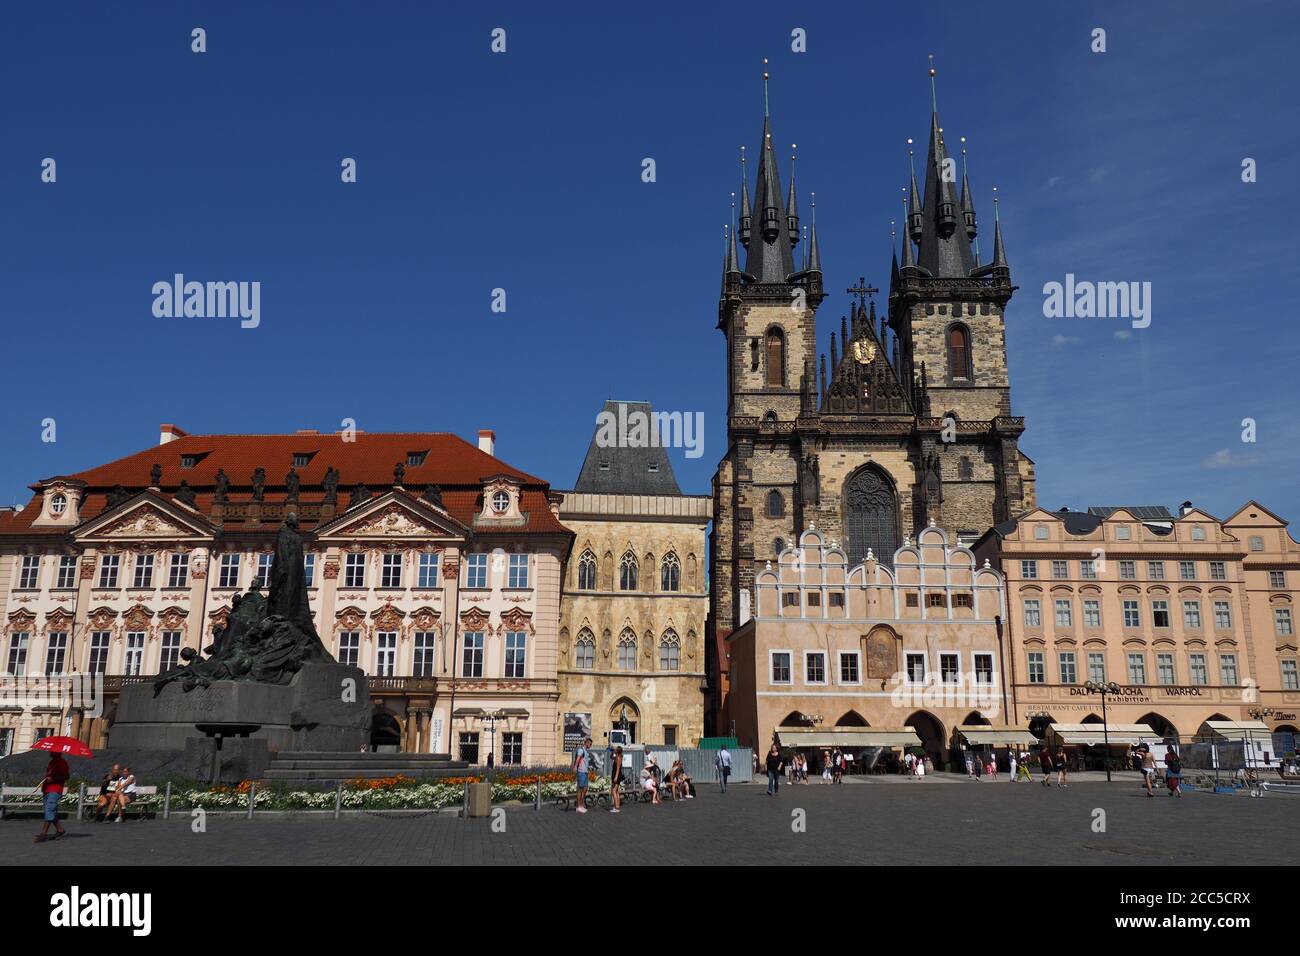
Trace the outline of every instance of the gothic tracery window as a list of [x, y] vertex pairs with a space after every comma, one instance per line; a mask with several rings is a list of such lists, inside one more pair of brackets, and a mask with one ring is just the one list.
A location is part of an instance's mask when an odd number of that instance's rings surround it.
[[661, 590], [668, 592], [675, 592], [680, 590], [680, 563], [675, 553], [670, 552], [663, 559], [661, 565]]
[[620, 670], [632, 671], [636, 669], [637, 651], [637, 641], [635, 633], [629, 628], [625, 628], [620, 635], [618, 645], [618, 666]]
[[659, 649], [660, 653], [660, 670], [668, 670], [675, 671], [680, 669], [680, 640], [677, 634], [673, 629], [669, 628], [661, 636]]
[[875, 558], [883, 564], [891, 566], [894, 553], [898, 546], [898, 510], [896, 497], [891, 484], [881, 472], [869, 467], [858, 472], [849, 482], [846, 491], [845, 503], [848, 544], [848, 558], [851, 565], [864, 561], [869, 548], [873, 553]]
[[783, 497], [779, 491], [774, 489], [767, 494], [766, 499], [766, 516], [772, 518], [780, 518], [784, 516], [784, 501]]
[[579, 633], [575, 641], [575, 666], [579, 669], [593, 669], [595, 662], [595, 641], [592, 632], [584, 627]]
[[596, 557], [592, 551], [588, 549], [580, 556], [578, 570], [578, 588], [584, 590], [594, 590], [597, 586], [597, 564]]
[[623, 555], [620, 564], [620, 590], [629, 591], [637, 591], [638, 583], [638, 563], [634, 554], [630, 550]]

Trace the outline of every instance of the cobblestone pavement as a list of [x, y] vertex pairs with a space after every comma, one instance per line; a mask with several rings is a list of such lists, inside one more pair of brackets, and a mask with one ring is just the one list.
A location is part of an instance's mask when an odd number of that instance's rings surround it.
[[[313, 865], [675, 863], [722, 864], [1277, 864], [1294, 862], [1300, 846], [1300, 797], [1272, 794], [1261, 798], [1193, 793], [1180, 800], [1161, 794], [1150, 800], [1132, 781], [1049, 789], [1021, 783], [873, 786], [784, 785], [774, 798], [757, 785], [734, 785], [725, 796], [706, 784], [696, 800], [629, 807], [617, 816], [596, 809], [584, 815], [555, 808], [507, 807], [493, 830], [493, 819], [462, 820], [448, 813], [417, 816], [346, 815], [339, 822], [328, 816], [266, 814], [255, 819], [207, 814], [205, 833], [193, 833], [188, 811], [171, 818], [108, 824], [68, 821], [69, 836], [49, 844], [31, 843], [40, 821], [25, 817], [0, 822], [0, 861], [16, 865], [247, 864]], [[1094, 832], [1095, 810], [1105, 811], [1105, 832]]]

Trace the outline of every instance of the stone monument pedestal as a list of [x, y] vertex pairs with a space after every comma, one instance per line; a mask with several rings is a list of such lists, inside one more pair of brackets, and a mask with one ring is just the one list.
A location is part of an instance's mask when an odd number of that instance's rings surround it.
[[222, 679], [186, 692], [178, 681], [165, 685], [155, 698], [153, 684], [138, 684], [122, 689], [115, 720], [109, 731], [109, 745], [116, 749], [166, 750], [183, 751], [190, 752], [189, 738], [197, 738], [194, 753], [207, 755], [206, 769], [195, 775], [205, 780], [211, 772], [214, 742], [198, 725], [225, 724], [257, 725], [249, 737], [226, 737], [222, 749], [231, 748], [232, 760], [258, 763], [257, 751], [274, 752], [281, 750], [357, 752], [369, 739], [371, 717], [367, 678], [361, 669], [333, 662], [305, 662], [286, 685]]

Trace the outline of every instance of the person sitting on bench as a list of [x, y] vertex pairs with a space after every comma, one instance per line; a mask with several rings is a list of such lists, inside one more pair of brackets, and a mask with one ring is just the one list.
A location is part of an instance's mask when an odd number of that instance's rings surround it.
[[115, 793], [118, 782], [122, 776], [119, 764], [114, 764], [111, 769], [105, 773], [101, 780], [99, 794], [97, 798], [95, 819], [102, 823], [109, 815], [111, 808], [111, 804], [115, 802]]

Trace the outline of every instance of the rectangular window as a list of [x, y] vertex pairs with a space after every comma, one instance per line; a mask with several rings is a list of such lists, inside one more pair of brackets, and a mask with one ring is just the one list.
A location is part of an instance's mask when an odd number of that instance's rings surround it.
[[793, 607], [798, 606], [799, 600], [799, 596], [798, 592], [786, 592], [782, 594], [782, 607]]
[[1096, 562], [1092, 559], [1080, 560], [1080, 575], [1082, 579], [1089, 580], [1093, 580], [1097, 578]]
[[111, 635], [109, 631], [97, 631], [92, 633], [90, 644], [88, 669], [90, 673], [106, 673], [107, 669]]
[[274, 557], [274, 553], [262, 553], [258, 555], [255, 581], [258, 588], [265, 590], [269, 588]]
[[855, 652], [845, 653], [841, 652], [839, 656], [840, 666], [840, 682], [846, 684], [856, 684], [860, 682], [859, 669], [859, 655]]
[[1168, 603], [1166, 600], [1152, 600], [1152, 613], [1153, 627], [1158, 628], [1169, 628], [1171, 625]]
[[1202, 626], [1200, 603], [1198, 600], [1186, 600], [1183, 602], [1184, 624], [1185, 628], [1193, 630], [1200, 630]]
[[154, 567], [154, 556], [150, 554], [138, 554], [135, 558], [134, 568], [133, 587], [139, 589], [147, 589], [152, 587], [152, 579]]
[[307, 588], [314, 588], [314, 575], [317, 555], [313, 552], [306, 552], [304, 555], [304, 583]]
[[984, 653], [977, 653], [973, 655], [976, 683], [984, 685], [991, 685], [993, 682], [993, 655]]
[[65, 673], [66, 658], [68, 645], [68, 634], [64, 632], [54, 632], [47, 635], [47, 650], [45, 668], [45, 675], [57, 675]]
[[120, 554], [104, 554], [101, 559], [98, 587], [103, 588], [118, 588], [118, 576], [120, 565]]
[[1138, 628], [1141, 626], [1139, 604], [1138, 600], [1123, 600], [1123, 626], [1126, 628]]
[[832, 608], [844, 608], [844, 593], [836, 591], [829, 594], [829, 606]]
[[34, 590], [38, 588], [40, 556], [36, 555], [25, 555], [22, 560], [18, 586], [18, 590]]
[[1222, 561], [1211, 561], [1209, 565], [1210, 567], [1210, 576], [1211, 580], [1226, 580], [1226, 564]]
[[913, 592], [906, 593], [905, 603], [906, 607], [913, 608], [919, 606], [919, 598], [917, 593]]
[[771, 682], [775, 684], [786, 684], [791, 683], [791, 655], [786, 652], [774, 652], [771, 656]]
[[1293, 626], [1292, 613], [1290, 608], [1277, 608], [1274, 610], [1275, 622], [1275, 628], [1277, 636], [1289, 636], [1294, 633]]
[[358, 666], [360, 639], [360, 631], [344, 631], [339, 634], [339, 646], [338, 657], [339, 663], [354, 667]]
[[174, 552], [169, 555], [168, 588], [184, 588], [188, 586], [188, 574], [189, 568], [188, 555], [183, 552]]
[[1238, 677], [1236, 655], [1232, 653], [1226, 653], [1219, 656], [1221, 679], [1221, 684], [1229, 686], [1237, 686], [1239, 682]]
[[1028, 665], [1027, 667], [1029, 684], [1045, 684], [1045, 667], [1044, 654], [1041, 652], [1029, 652], [1027, 656]]
[[1067, 599], [1057, 599], [1055, 602], [1055, 625], [1059, 628], [1069, 628], [1073, 626], [1071, 601]]
[[812, 684], [822, 684], [826, 682], [825, 669], [825, 655], [821, 652], [810, 652], [805, 655], [805, 682]]
[[1106, 679], [1105, 657], [1103, 653], [1095, 652], [1089, 652], [1087, 655], [1087, 660], [1089, 680], [1099, 683], [1104, 683]]
[[1297, 671], [1297, 661], [1294, 659], [1281, 660], [1282, 678], [1282, 689], [1291, 691], [1300, 690], [1300, 675]]
[[1135, 562], [1131, 560], [1123, 560], [1119, 562], [1120, 574], [1120, 578], [1124, 580], [1136, 580], [1136, 569]]
[[1131, 528], [1126, 525], [1120, 525], [1116, 527], [1116, 540], [1131, 540]]
[[1135, 685], [1142, 685], [1146, 684], [1145, 658], [1142, 653], [1130, 653], [1127, 655], [1128, 667], [1128, 683]]
[[820, 607], [820, 593], [813, 591], [809, 591], [807, 595], [807, 603], [809, 607]]
[[952, 596], [953, 607], [958, 608], [973, 608], [973, 598], [971, 594], [967, 593], [957, 593]]
[[940, 653], [939, 658], [942, 683], [958, 683], [960, 678], [959, 671], [960, 660], [959, 655], [952, 653]]
[[1068, 561], [1062, 560], [1052, 560], [1052, 577], [1055, 579], [1068, 579], [1069, 575], [1068, 565]]
[[1208, 670], [1206, 658], [1204, 654], [1197, 653], [1189, 654], [1190, 677], [1192, 684], [1199, 685], [1204, 685], [1208, 684]]
[[1157, 653], [1157, 675], [1158, 683], [1162, 685], [1173, 685], [1176, 679], [1174, 659], [1173, 654], [1169, 653]]
[[1269, 585], [1270, 589], [1285, 589], [1286, 585], [1285, 576], [1285, 571], [1278, 570], [1268, 571], [1269, 577]]
[[422, 589], [436, 589], [439, 585], [440, 554], [436, 552], [420, 553], [418, 571], [418, 587]]
[[479, 757], [479, 732], [459, 732], [459, 760], [477, 765]]
[[25, 676], [30, 636], [28, 632], [17, 632], [10, 635], [9, 651], [7, 669], [7, 673], [12, 676]]
[[402, 587], [402, 569], [403, 555], [399, 553], [386, 553], [382, 555], [381, 576], [381, 588], [397, 589]]
[[505, 646], [505, 678], [522, 679], [526, 677], [526, 656], [527, 636], [526, 632], [507, 632]]
[[1021, 575], [1023, 579], [1036, 579], [1038, 576], [1037, 562], [1032, 560], [1021, 560]]
[[1084, 626], [1088, 628], [1101, 628], [1101, 616], [1100, 601], [1095, 599], [1086, 599], [1083, 601], [1084, 621]]
[[1179, 576], [1181, 580], [1189, 581], [1196, 579], [1196, 574], [1195, 561], [1179, 561]]
[[1074, 652], [1059, 652], [1059, 659], [1060, 681], [1063, 684], [1073, 684], [1077, 682], [1076, 660]]
[[1148, 561], [1148, 577], [1152, 580], [1165, 580], [1165, 567], [1163, 561]]
[[529, 587], [529, 554], [512, 554], [509, 556], [508, 587], [523, 589]]
[[137, 676], [142, 673], [145, 642], [145, 632], [128, 632], [126, 636], [123, 674], [130, 676]]
[[376, 664], [375, 675], [381, 677], [393, 677], [396, 669], [397, 633], [380, 631], [376, 635]]
[[469, 632], [464, 635], [464, 641], [462, 657], [462, 676], [469, 678], [482, 678], [484, 668], [484, 645], [485, 637], [484, 632]]
[[1215, 601], [1213, 605], [1214, 609], [1215, 629], [1230, 629], [1232, 626], [1232, 619], [1229, 601]]
[[76, 587], [77, 557], [64, 555], [60, 557], [57, 576], [56, 589], [72, 589]]
[[467, 555], [467, 574], [466, 587], [472, 589], [487, 589], [487, 563], [488, 555], [483, 553], [476, 553]]
[[420, 631], [415, 633], [414, 642], [413, 677], [430, 677], [435, 675], [435, 659], [436, 633]]
[[344, 587], [349, 588], [365, 588], [365, 572], [366, 554], [361, 552], [351, 552], [346, 555], [345, 562]]
[[675, 725], [663, 725], [663, 741], [665, 746], [669, 747], [673, 747], [677, 746], [677, 737], [678, 727]]
[[221, 556], [219, 569], [218, 588], [238, 588], [239, 580], [239, 568], [240, 556], [235, 553], [226, 553]]
[[179, 663], [179, 657], [181, 646], [182, 632], [174, 631], [164, 631], [162, 635], [159, 672], [161, 673], [176, 667]]
[[946, 608], [945, 594], [941, 593], [931, 593], [927, 595], [926, 606], [929, 608]]
[[1027, 628], [1041, 628], [1041, 623], [1040, 602], [1036, 599], [1028, 599], [1024, 601], [1024, 626]]
[[502, 748], [501, 761], [503, 765], [523, 765], [523, 732], [504, 732], [502, 736]]
[[906, 668], [907, 678], [909, 683], [924, 683], [926, 674], [926, 666], [925, 655], [922, 653], [907, 653], [906, 658]]

